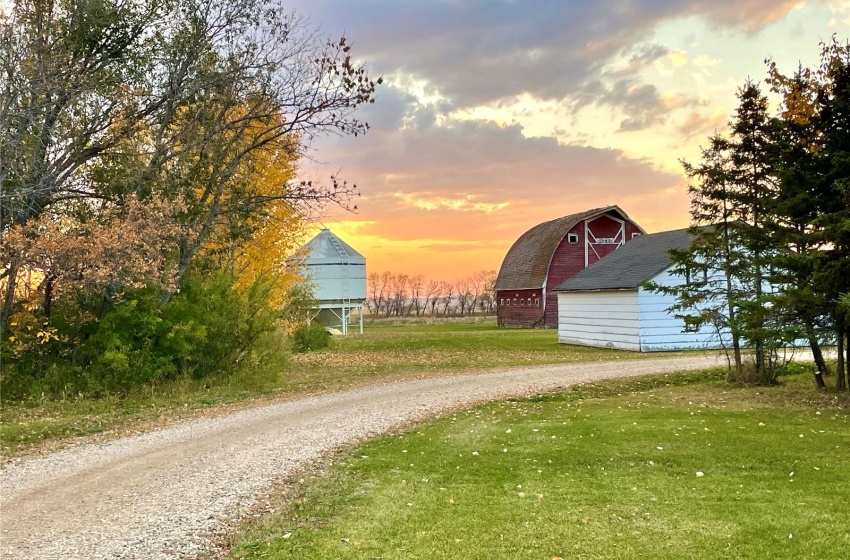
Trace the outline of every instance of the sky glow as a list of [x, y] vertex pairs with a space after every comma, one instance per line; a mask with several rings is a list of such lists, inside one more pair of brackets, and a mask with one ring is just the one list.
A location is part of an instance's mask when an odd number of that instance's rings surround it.
[[759, 83], [765, 76], [765, 58], [773, 58], [784, 72], [818, 63], [820, 40], [850, 38], [850, 1], [724, 0], [488, 1], [298, 0], [295, 9], [322, 25], [322, 32], [332, 37], [345, 33], [374, 76], [383, 75], [387, 84], [379, 90], [376, 102], [359, 113], [373, 128], [364, 138], [326, 137], [313, 145], [317, 159], [328, 164], [304, 163], [302, 172], [320, 179], [336, 172], [359, 187], [358, 214], [334, 211], [322, 222], [367, 257], [369, 272], [394, 271], [452, 280], [482, 269], [496, 269], [515, 238], [537, 223], [589, 208], [617, 204], [650, 232], [688, 226], [688, 200], [680, 160], [696, 161], [705, 138], [716, 130], [722, 132], [736, 104], [735, 90], [749, 78]]

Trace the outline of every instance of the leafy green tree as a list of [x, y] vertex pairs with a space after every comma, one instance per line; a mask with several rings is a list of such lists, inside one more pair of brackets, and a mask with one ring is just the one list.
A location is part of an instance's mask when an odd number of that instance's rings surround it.
[[[83, 180], [89, 163], [114, 147], [121, 139], [135, 134], [144, 127], [145, 117], [161, 107], [163, 94], [133, 95], [143, 84], [139, 79], [142, 68], [151, 57], [161, 36], [155, 30], [166, 23], [166, 3], [159, 0], [63, 2], [48, 0], [21, 0], [14, 3], [9, 16], [0, 22], [0, 136], [0, 243], [12, 227], [23, 226], [49, 209], [73, 199], [90, 197], [92, 193]], [[2, 263], [6, 287], [0, 325], [2, 331], [13, 310], [16, 282], [21, 263], [13, 259]]]
[[[352, 114], [359, 105], [371, 102], [377, 84], [354, 59], [346, 39], [323, 42], [301, 17], [281, 11], [274, 0], [97, 0], [69, 3], [51, 0], [25, 0], [16, 3], [0, 34], [0, 58], [4, 64], [0, 84], [3, 141], [0, 145], [0, 219], [3, 235], [47, 211], [60, 215], [69, 212], [68, 201], [85, 200], [96, 212], [98, 205], [122, 205], [128, 197], [143, 199], [155, 194], [187, 205], [180, 222], [185, 231], [175, 247], [165, 249], [176, 258], [176, 284], [187, 273], [195, 256], [226, 213], [264, 214], [271, 202], [283, 200], [295, 206], [325, 201], [346, 203], [353, 189], [341, 180], [327, 186], [290, 180], [260, 192], [251, 187], [252, 173], [265, 153], [277, 150], [295, 161], [315, 136], [331, 132], [358, 135], [369, 128]], [[11, 314], [15, 298], [15, 279], [20, 262], [3, 262], [8, 288], [4, 298], [3, 323]], [[164, 303], [174, 291], [166, 289]]]

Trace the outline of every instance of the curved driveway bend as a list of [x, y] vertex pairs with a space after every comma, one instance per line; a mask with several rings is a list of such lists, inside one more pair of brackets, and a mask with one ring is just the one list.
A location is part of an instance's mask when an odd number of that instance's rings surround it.
[[723, 363], [717, 355], [693, 355], [684, 357], [665, 357], [623, 361], [545, 366], [391, 383], [264, 406], [217, 418], [193, 420], [157, 431], [100, 444], [91, 444], [7, 465], [0, 473], [2, 493], [0, 556], [4, 559], [164, 559], [189, 558], [207, 549], [209, 542], [205, 536], [221, 530], [227, 520], [236, 515], [275, 480], [329, 450], [362, 437], [377, 434], [404, 423], [437, 414], [443, 409], [514, 395], [540, 393], [587, 381], [709, 368]]

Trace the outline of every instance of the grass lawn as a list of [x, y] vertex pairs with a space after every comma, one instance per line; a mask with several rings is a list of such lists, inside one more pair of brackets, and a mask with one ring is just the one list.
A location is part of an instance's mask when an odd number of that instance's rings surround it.
[[850, 396], [814, 392], [808, 376], [788, 378], [782, 387], [737, 388], [724, 385], [717, 374], [682, 375], [590, 385], [536, 399], [507, 401], [481, 406], [371, 442], [333, 459], [325, 474], [292, 479], [270, 500], [273, 514], [239, 527], [230, 558], [474, 559], [555, 558], [625, 559], [630, 558], [788, 558], [847, 559], [850, 541], [847, 519], [850, 489]]
[[556, 329], [500, 329], [492, 322], [480, 323], [447, 323], [394, 326], [377, 326], [367, 329], [362, 336], [335, 337], [331, 350], [293, 355], [289, 382], [293, 390], [324, 390], [344, 387], [362, 381], [410, 375], [434, 375], [517, 366], [634, 359], [659, 356], [623, 351], [558, 344]]
[[[0, 415], [0, 442], [4, 456], [9, 457], [61, 443], [73, 437], [96, 434], [119, 435], [182, 419], [211, 414], [272, 399], [346, 388], [358, 385], [408, 377], [443, 375], [449, 373], [515, 366], [601, 360], [638, 359], [646, 356], [628, 352], [560, 345], [555, 330], [509, 330], [497, 328], [494, 321], [483, 323], [450, 323], [368, 327], [365, 334], [334, 338], [330, 350], [292, 356], [289, 361], [261, 362], [236, 375], [198, 381], [184, 380], [143, 387], [126, 396], [93, 399], [72, 395], [63, 400], [35, 399], [22, 403], [4, 401]], [[289, 345], [283, 338], [278, 344]]]

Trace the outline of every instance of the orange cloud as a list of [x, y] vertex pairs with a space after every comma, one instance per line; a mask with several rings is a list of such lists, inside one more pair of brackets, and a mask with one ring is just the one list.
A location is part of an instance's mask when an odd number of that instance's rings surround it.
[[617, 203], [651, 231], [687, 224], [687, 192], [681, 176], [656, 170], [650, 162], [628, 158], [618, 150], [560, 144], [551, 138], [525, 138], [519, 126], [504, 127], [484, 122], [458, 122], [453, 127], [380, 131], [361, 141], [348, 143], [345, 150], [330, 151], [331, 160], [341, 162], [346, 175], [356, 176], [363, 194], [358, 215], [339, 215], [337, 219], [323, 222], [332, 229], [343, 228], [342, 237], [366, 256], [369, 270], [420, 273], [433, 277], [454, 278], [479, 270], [498, 268], [506, 251], [519, 235], [537, 223], [589, 208]]
[[410, 194], [397, 192], [392, 194], [406, 203], [422, 210], [431, 211], [442, 209], [451, 210], [461, 212], [482, 212], [489, 214], [505, 208], [509, 206], [509, 202], [494, 203], [480, 202], [474, 201], [481, 195], [468, 195], [456, 198], [447, 198], [433, 197], [426, 194]]

